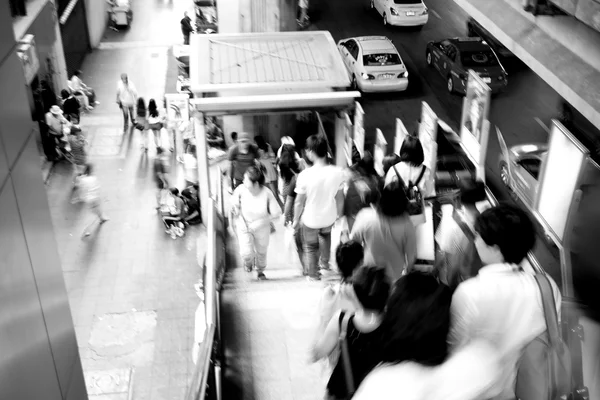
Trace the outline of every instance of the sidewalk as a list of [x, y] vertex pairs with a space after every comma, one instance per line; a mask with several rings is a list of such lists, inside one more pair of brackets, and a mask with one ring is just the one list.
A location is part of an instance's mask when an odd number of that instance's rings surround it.
[[[205, 239], [205, 226], [192, 226], [183, 239], [171, 240], [154, 210], [156, 189], [151, 168], [156, 151], [152, 148], [147, 155], [141, 152], [141, 140], [139, 132], [123, 134], [121, 113], [115, 103], [116, 84], [122, 72], [127, 72], [143, 98], [162, 99], [165, 92], [175, 92], [176, 64], [169, 57], [170, 48], [164, 40], [178, 40], [179, 22], [187, 3], [176, 1], [177, 5], [154, 3], [150, 6], [133, 1], [135, 17], [130, 31], [123, 33], [120, 42], [106, 43], [88, 56], [82, 69], [84, 82], [95, 88], [101, 104], [92, 112], [82, 116], [82, 126], [90, 144], [90, 155], [102, 187], [103, 207], [110, 220], [100, 227], [93, 228], [91, 237], [81, 238], [84, 228], [94, 217], [85, 206], [69, 204], [72, 167], [64, 162], [55, 166], [49, 179], [47, 191], [85, 375], [89, 398], [93, 400], [158, 399], [184, 399], [194, 367], [191, 358], [194, 329], [194, 314], [199, 301], [193, 286], [202, 277], [196, 254], [197, 244]], [[178, 188], [184, 188], [181, 166], [172, 159], [172, 175]], [[145, 46], [126, 44], [129, 39], [138, 41], [142, 38], [160, 41], [156, 46], [147, 41]], [[110, 31], [105, 38], [115, 39], [119, 34]], [[166, 134], [162, 141], [168, 149]]]

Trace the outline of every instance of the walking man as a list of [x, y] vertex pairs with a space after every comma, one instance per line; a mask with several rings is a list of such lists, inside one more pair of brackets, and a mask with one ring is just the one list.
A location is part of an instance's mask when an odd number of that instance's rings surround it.
[[190, 34], [194, 32], [194, 30], [192, 26], [191, 19], [188, 15], [188, 12], [184, 12], [184, 18], [180, 21], [181, 25], [181, 28], [184, 40], [184, 45], [189, 45], [190, 35]]
[[255, 165], [256, 161], [259, 159], [258, 148], [255, 144], [251, 143], [251, 139], [249, 134], [245, 132], [239, 133], [237, 143], [229, 149], [228, 159], [230, 162], [229, 172], [230, 176], [231, 188], [232, 191], [243, 182], [245, 171], [251, 166]]
[[134, 111], [134, 107], [137, 101], [137, 92], [133, 83], [128, 80], [128, 74], [123, 73], [117, 87], [117, 103], [122, 111], [124, 120], [124, 133], [129, 129], [129, 118], [132, 123], [132, 127], [134, 127], [136, 122]]
[[318, 135], [312, 135], [306, 141], [306, 155], [314, 163], [311, 167], [304, 170], [297, 176], [294, 221], [293, 226], [302, 237], [304, 254], [304, 266], [307, 270], [309, 280], [320, 280], [319, 268], [323, 270], [330, 270], [329, 264], [331, 248], [331, 233], [333, 225], [342, 213], [344, 199], [343, 190], [344, 176], [340, 168], [327, 163], [328, 147], [325, 137]]

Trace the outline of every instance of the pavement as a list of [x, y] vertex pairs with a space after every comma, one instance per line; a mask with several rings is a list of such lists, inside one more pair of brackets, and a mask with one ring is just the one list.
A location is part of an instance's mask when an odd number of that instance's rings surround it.
[[[116, 84], [122, 72], [127, 72], [142, 97], [162, 99], [164, 93], [175, 93], [176, 64], [169, 55], [172, 44], [180, 44], [179, 20], [192, 3], [184, 1], [166, 2], [133, 2], [135, 17], [131, 29], [124, 32], [108, 31], [100, 47], [87, 56], [82, 68], [84, 82], [95, 89], [100, 103], [93, 111], [82, 116], [82, 126], [90, 144], [89, 153], [101, 185], [102, 208], [111, 220], [100, 226], [95, 224], [89, 237], [82, 237], [83, 230], [94, 218], [90, 210], [79, 204], [70, 204], [72, 166], [64, 162], [54, 165], [47, 180], [48, 197], [89, 395], [90, 400], [184, 399], [193, 372], [192, 353], [195, 311], [200, 301], [193, 287], [202, 277], [200, 263], [205, 241], [205, 226], [190, 227], [184, 238], [174, 240], [164, 232], [164, 228], [154, 209], [156, 189], [151, 168], [155, 153], [153, 148], [148, 154], [142, 153], [140, 132], [123, 133], [121, 113], [115, 103]], [[179, 188], [183, 188], [183, 172], [172, 156], [172, 177]], [[169, 139], [163, 131], [163, 145], [169, 148]]]

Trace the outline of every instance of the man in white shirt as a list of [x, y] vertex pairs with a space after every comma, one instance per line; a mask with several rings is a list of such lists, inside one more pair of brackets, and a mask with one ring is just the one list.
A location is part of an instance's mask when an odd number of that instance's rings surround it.
[[123, 113], [124, 123], [124, 132], [128, 131], [129, 123], [130, 118], [133, 126], [135, 126], [136, 121], [135, 120], [134, 108], [138, 97], [134, 84], [128, 80], [128, 74], [123, 73], [117, 87], [117, 97], [116, 101]]
[[[451, 328], [449, 338], [450, 345], [455, 351], [460, 349], [477, 339], [484, 339], [493, 344], [501, 357], [502, 375], [499, 381], [501, 393], [495, 400], [515, 399], [515, 382], [518, 363], [523, 350], [531, 341], [546, 330], [545, 316], [543, 310], [540, 290], [531, 271], [525, 272], [518, 266], [535, 244], [535, 228], [529, 216], [517, 206], [502, 204], [485, 211], [477, 217], [475, 224], [475, 245], [484, 267], [480, 269], [477, 276], [460, 284], [453, 296], [451, 308]], [[561, 296], [552, 280], [558, 311], [560, 308]]]
[[298, 174], [295, 191], [297, 193], [295, 204], [294, 221], [293, 225], [295, 229], [300, 229], [303, 244], [304, 256], [304, 268], [308, 273], [309, 280], [320, 280], [318, 265], [322, 269], [328, 270], [331, 250], [331, 232], [333, 225], [342, 212], [343, 202], [343, 190], [344, 176], [340, 168], [327, 163], [328, 146], [325, 137], [318, 135], [312, 135], [306, 141], [306, 154], [314, 165]]

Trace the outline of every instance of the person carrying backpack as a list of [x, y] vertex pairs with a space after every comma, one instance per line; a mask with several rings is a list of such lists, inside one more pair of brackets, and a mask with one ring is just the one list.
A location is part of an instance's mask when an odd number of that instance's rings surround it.
[[385, 186], [395, 180], [401, 181], [402, 185], [405, 189], [409, 202], [407, 210], [414, 224], [418, 225], [425, 222], [424, 203], [424, 198], [435, 196], [435, 188], [431, 170], [424, 163], [424, 153], [422, 145], [419, 139], [409, 135], [404, 141], [401, 147], [400, 156], [401, 161], [388, 170], [385, 180]]
[[[571, 380], [567, 368], [570, 363], [556, 331], [560, 317], [561, 296], [555, 283], [545, 275], [539, 277], [532, 271], [524, 271], [520, 265], [535, 243], [536, 237], [535, 226], [528, 214], [516, 206], [508, 204], [501, 204], [486, 210], [477, 217], [475, 224], [475, 245], [483, 266], [476, 276], [459, 284], [453, 295], [451, 307], [451, 323], [448, 341], [453, 352], [459, 351], [476, 340], [484, 340], [493, 345], [500, 356], [503, 367], [498, 383], [501, 394], [493, 399], [550, 400], [558, 399], [566, 392], [562, 379]], [[548, 343], [548, 333], [552, 334], [552, 341]]]

